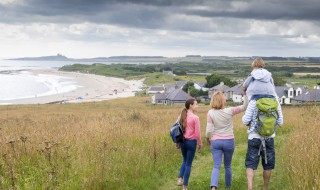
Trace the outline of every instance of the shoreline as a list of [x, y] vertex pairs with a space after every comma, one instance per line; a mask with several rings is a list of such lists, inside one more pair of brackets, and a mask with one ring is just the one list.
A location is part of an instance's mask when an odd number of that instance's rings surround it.
[[135, 96], [135, 92], [140, 91], [143, 84], [143, 79], [139, 80], [126, 80], [121, 78], [109, 77], [98, 75], [81, 73], [75, 72], [70, 72], [60, 71], [53, 69], [48, 70], [28, 70], [33, 75], [50, 75], [57, 76], [66, 77], [74, 79], [75, 83], [78, 87], [72, 91], [37, 97], [21, 99], [9, 100], [0, 100], [0, 105], [6, 105], [29, 104], [39, 104], [62, 103], [72, 103], [91, 102], [107, 100], [120, 98], [131, 97]]

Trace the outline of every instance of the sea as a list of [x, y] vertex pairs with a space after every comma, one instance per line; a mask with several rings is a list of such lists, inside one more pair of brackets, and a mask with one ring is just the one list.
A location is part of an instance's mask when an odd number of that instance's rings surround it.
[[[36, 75], [31, 72], [34, 70], [56, 70], [65, 65], [71, 65], [75, 63], [70, 61], [26, 61], [14, 60], [0, 59], [0, 104], [14, 104], [16, 100], [39, 97], [44, 96], [69, 92], [81, 87], [77, 82], [75, 78], [72, 78], [54, 75], [38, 74]], [[92, 62], [80, 62], [83, 64], [92, 64]], [[124, 63], [126, 62], [112, 62], [112, 64]], [[130, 62], [130, 64], [141, 64], [140, 63]], [[107, 62], [103, 64], [111, 64], [111, 62]], [[149, 63], [142, 63], [147, 64]]]

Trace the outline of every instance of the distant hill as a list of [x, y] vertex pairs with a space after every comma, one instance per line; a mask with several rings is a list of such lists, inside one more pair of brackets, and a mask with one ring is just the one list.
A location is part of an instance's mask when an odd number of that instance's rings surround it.
[[11, 60], [30, 61], [72, 61], [89, 62], [110, 61], [115, 59], [119, 60], [138, 59], [157, 59], [166, 58], [162, 56], [119, 56], [103, 57], [89, 58], [75, 59], [69, 58], [63, 55], [59, 54], [56, 55], [52, 56], [30, 57], [28, 57], [18, 58], [8, 59]]
[[111, 59], [138, 59], [153, 58], [166, 58], [162, 56], [112, 56], [108, 58]]
[[47, 56], [35, 57], [31, 57], [17, 58], [11, 59], [9, 60], [13, 60], [30, 61], [71, 61], [74, 59], [69, 59], [69, 58], [60, 54], [58, 54], [54, 56]]
[[[227, 61], [240, 62], [238, 61], [250, 62], [259, 56], [243, 57], [239, 57], [217, 56], [211, 56], [191, 55], [187, 55], [184, 57], [177, 57], [173, 58], [161, 56], [116, 56], [106, 57], [84, 58], [77, 59], [69, 58], [60, 54], [52, 56], [30, 57], [16, 58], [8, 60], [32, 61], [65, 61], [88, 62], [110, 62], [114, 61], [135, 62], [148, 62], [152, 61], [157, 62], [161, 61], [164, 62], [182, 62], [186, 61], [199, 62], [221, 62], [223, 63]], [[267, 57], [263, 56], [262, 58], [266, 61], [279, 61], [307, 62], [320, 63], [320, 57], [281, 57], [273, 56]]]

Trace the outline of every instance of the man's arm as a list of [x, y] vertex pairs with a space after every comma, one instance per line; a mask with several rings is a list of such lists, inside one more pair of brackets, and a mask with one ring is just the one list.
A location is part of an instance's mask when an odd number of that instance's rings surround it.
[[242, 121], [244, 125], [249, 125], [252, 120], [253, 115], [256, 104], [256, 101], [255, 100], [251, 100], [249, 103], [244, 115], [242, 118]]
[[282, 126], [283, 124], [283, 116], [281, 106], [279, 102], [277, 103], [279, 104], [277, 109], [278, 117], [276, 121], [276, 122], [278, 126]]

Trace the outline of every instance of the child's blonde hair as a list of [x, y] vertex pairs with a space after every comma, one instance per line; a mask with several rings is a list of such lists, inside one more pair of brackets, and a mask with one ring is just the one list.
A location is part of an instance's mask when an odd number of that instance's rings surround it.
[[262, 58], [257, 58], [252, 62], [252, 66], [251, 64], [252, 68], [264, 68], [265, 66], [265, 64]]
[[214, 93], [211, 98], [210, 107], [216, 109], [223, 109], [224, 105], [224, 94], [222, 92], [218, 91]]

